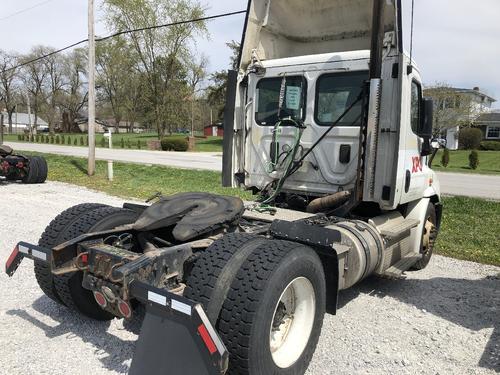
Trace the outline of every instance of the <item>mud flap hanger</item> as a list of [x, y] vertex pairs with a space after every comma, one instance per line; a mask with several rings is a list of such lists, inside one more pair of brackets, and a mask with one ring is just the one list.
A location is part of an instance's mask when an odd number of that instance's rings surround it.
[[51, 264], [52, 254], [52, 250], [41, 247], [24, 242], [19, 242], [15, 247], [6, 262], [5, 269], [8, 276], [13, 276], [19, 266], [24, 257], [31, 259]]
[[137, 343], [130, 370], [129, 375], [188, 375], [195, 374], [220, 375], [226, 373], [228, 365], [228, 352], [206, 315], [201, 305], [181, 296], [159, 289], [137, 281], [132, 281], [130, 288], [131, 295], [146, 305], [146, 314]]

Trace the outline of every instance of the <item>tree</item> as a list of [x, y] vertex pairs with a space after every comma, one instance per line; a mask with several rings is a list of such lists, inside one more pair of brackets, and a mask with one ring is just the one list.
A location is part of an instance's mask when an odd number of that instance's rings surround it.
[[[228, 80], [228, 73], [225, 71], [217, 71], [211, 75], [210, 80], [212, 83], [207, 89], [207, 100], [210, 105], [216, 108], [219, 120], [223, 118]], [[233, 41], [225, 44], [231, 49], [232, 53], [230, 60], [230, 68], [234, 70], [238, 69], [240, 50], [240, 43]]]
[[76, 132], [80, 131], [74, 125], [76, 119], [87, 102], [88, 96], [88, 88], [84, 87], [83, 83], [86, 76], [87, 68], [87, 58], [85, 49], [76, 49], [64, 57], [62, 69], [63, 73], [64, 85], [62, 89], [59, 104], [62, 110], [62, 128], [63, 132]]
[[[149, 29], [139, 32], [127, 34], [126, 38], [136, 51], [138, 58], [138, 69], [145, 79], [144, 94], [145, 107], [151, 109], [150, 118], [157, 131], [160, 138], [164, 135], [167, 129], [171, 130], [173, 117], [178, 117], [175, 109], [179, 101], [179, 90], [188, 85], [182, 83], [184, 69], [178, 70], [193, 58], [188, 44], [195, 35], [207, 34], [207, 30], [204, 22], [195, 22], [157, 29]], [[105, 0], [108, 25], [117, 31], [140, 28], [179, 21], [199, 18], [204, 15], [204, 10], [196, 0]]]
[[456, 126], [464, 127], [473, 125], [475, 121], [484, 110], [481, 106], [475, 103], [472, 96], [454, 89], [446, 83], [440, 82], [426, 89], [423, 95], [430, 97], [434, 100], [434, 136], [442, 136], [448, 128]]
[[19, 100], [19, 89], [17, 79], [18, 69], [10, 70], [18, 64], [18, 57], [16, 56], [9, 55], [2, 50], [0, 50], [0, 103], [2, 103], [7, 113], [8, 121], [8, 132], [12, 134], [13, 114], [16, 109], [16, 106]]
[[[56, 54], [48, 57], [43, 60], [44, 68], [47, 74], [46, 81], [46, 91], [47, 91], [45, 104], [42, 109], [43, 114], [48, 123], [50, 134], [54, 134], [56, 122], [60, 116], [59, 104], [65, 83], [64, 81], [63, 70], [64, 56]], [[49, 51], [54, 51], [51, 47]]]
[[[98, 43], [96, 53], [97, 84], [104, 103], [110, 107], [115, 122], [115, 126], [117, 131], [120, 123], [127, 114], [131, 102], [127, 100], [130, 94], [137, 98], [137, 84], [141, 81], [136, 77], [139, 73], [136, 68], [137, 64], [137, 57], [134, 51], [124, 38], [117, 37], [107, 41]], [[133, 99], [132, 103], [136, 102]]]

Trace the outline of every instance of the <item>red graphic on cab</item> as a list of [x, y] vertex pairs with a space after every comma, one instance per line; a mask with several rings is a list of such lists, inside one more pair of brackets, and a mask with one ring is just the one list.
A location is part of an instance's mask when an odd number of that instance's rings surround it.
[[412, 162], [413, 166], [412, 169], [412, 173], [415, 173], [422, 172], [423, 168], [421, 160], [421, 157], [417, 156], [416, 157], [412, 157]]

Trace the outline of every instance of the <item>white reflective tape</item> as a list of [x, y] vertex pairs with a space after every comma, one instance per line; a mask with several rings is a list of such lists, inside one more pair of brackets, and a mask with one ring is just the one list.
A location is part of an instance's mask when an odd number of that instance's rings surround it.
[[19, 245], [18, 248], [19, 252], [26, 254], [29, 254], [29, 249], [26, 247], [22, 245]]
[[148, 300], [164, 306], [167, 306], [167, 299], [166, 297], [151, 291], [148, 291]]
[[189, 305], [176, 300], [172, 299], [171, 304], [172, 309], [176, 310], [187, 315], [191, 316], [191, 306]]
[[44, 253], [40, 251], [33, 249], [32, 251], [32, 255], [37, 258], [46, 261], [47, 259], [47, 255]]

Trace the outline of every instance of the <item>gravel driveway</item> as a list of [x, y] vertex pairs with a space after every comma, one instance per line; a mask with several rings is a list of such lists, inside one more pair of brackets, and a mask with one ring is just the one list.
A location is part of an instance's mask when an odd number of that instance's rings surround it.
[[[326, 317], [321, 338], [308, 374], [494, 374], [500, 372], [500, 268], [435, 256], [427, 270], [408, 274], [407, 280], [395, 281], [371, 279], [341, 294], [339, 315]], [[53, 375], [82, 374], [118, 374], [127, 372], [136, 336], [124, 330], [121, 321], [115, 320], [108, 324], [91, 322], [59, 306], [44, 296], [37, 286], [30, 261], [25, 261], [12, 279], [1, 273], [0, 280], [2, 295], [0, 303], [0, 374], [49, 374]], [[100, 202], [119, 206], [123, 200], [70, 185], [58, 183], [30, 186], [0, 182], [0, 260], [4, 263], [16, 241], [23, 240], [35, 242], [49, 221], [65, 208], [83, 202]]]

